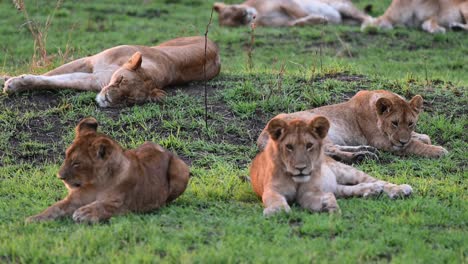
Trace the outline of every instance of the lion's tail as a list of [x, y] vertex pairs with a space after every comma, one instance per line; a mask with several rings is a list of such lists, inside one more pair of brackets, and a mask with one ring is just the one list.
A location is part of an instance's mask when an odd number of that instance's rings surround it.
[[190, 172], [188, 166], [179, 158], [175, 154], [171, 154], [170, 162], [168, 171], [169, 191], [169, 195], [167, 201], [168, 202], [175, 200], [178, 197], [184, 192], [187, 186], [189, 179]]

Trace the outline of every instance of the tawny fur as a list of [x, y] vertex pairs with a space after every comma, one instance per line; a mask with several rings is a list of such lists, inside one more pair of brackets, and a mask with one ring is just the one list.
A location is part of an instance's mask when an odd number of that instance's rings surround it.
[[[152, 47], [131, 45], [124, 45], [111, 48], [92, 56], [79, 59], [66, 64], [42, 75], [24, 75], [8, 79], [5, 83], [3, 91], [8, 94], [26, 90], [49, 89], [73, 89], [100, 92], [95, 99], [101, 107], [115, 106], [123, 104], [129, 104], [160, 100], [165, 94], [162, 89], [166, 86], [204, 79], [203, 67], [205, 62], [205, 37], [185, 37], [171, 40]], [[206, 79], [212, 79], [220, 72], [220, 64], [219, 51], [215, 43], [208, 39], [206, 54]]]
[[[330, 120], [331, 126], [328, 136], [324, 141], [326, 153], [338, 160], [348, 163], [359, 161], [366, 156], [376, 158], [375, 149], [389, 151], [401, 155], [411, 154], [436, 158], [444, 156], [448, 153], [443, 147], [431, 145], [431, 140], [427, 135], [414, 132], [422, 108], [423, 100], [421, 96], [416, 95], [408, 102], [400, 96], [388, 91], [379, 90], [375, 91], [360, 91], [348, 101], [340, 104], [325, 106], [305, 111], [288, 114], [282, 114], [281, 117], [286, 119], [305, 118], [318, 114], [325, 116]], [[260, 149], [264, 148], [268, 139], [268, 131], [264, 130], [257, 142]]]
[[220, 25], [227, 26], [239, 26], [246, 25], [254, 21], [258, 26], [298, 26], [324, 24], [328, 23], [332, 24], [351, 23], [355, 23], [362, 24], [363, 22], [372, 20], [371, 17], [358, 9], [348, 0], [248, 0], [243, 3], [235, 5], [227, 5], [223, 3], [215, 3], [214, 8], [218, 15]]
[[401, 25], [409, 27], [418, 27], [430, 33], [444, 33], [447, 28], [461, 29], [467, 31], [468, 29], [468, 0], [393, 0], [391, 4], [383, 15], [374, 20], [369, 20], [362, 24], [362, 28], [373, 27], [377, 26], [377, 27], [385, 29], [391, 29], [397, 25]]
[[189, 178], [189, 167], [175, 155], [156, 144], [148, 141], [136, 149], [128, 150], [123, 150], [119, 144], [107, 136], [97, 132], [97, 121], [93, 118], [88, 118], [81, 121], [76, 128], [76, 136], [72, 145], [67, 149], [65, 159], [57, 175], [63, 181], [69, 192], [66, 197], [39, 214], [28, 218], [28, 222], [53, 220], [59, 218], [72, 216], [74, 221], [92, 223], [107, 220], [113, 216], [133, 212], [148, 212], [161, 207], [180, 196], [186, 188]]
[[272, 119], [267, 125], [265, 129], [268, 135], [266, 146], [253, 160], [250, 170], [251, 182], [255, 191], [262, 199], [265, 208], [264, 215], [268, 216], [281, 211], [290, 212], [290, 203], [297, 202], [300, 206], [313, 212], [333, 212], [340, 210], [335, 197], [365, 197], [379, 195], [382, 191], [392, 198], [407, 196], [412, 193], [412, 189], [408, 184], [396, 185], [376, 179], [350, 166], [340, 163], [325, 155], [323, 149], [323, 140], [326, 136], [330, 125], [328, 120], [323, 116], [311, 114], [306, 117], [290, 119], [284, 115], [280, 115]]

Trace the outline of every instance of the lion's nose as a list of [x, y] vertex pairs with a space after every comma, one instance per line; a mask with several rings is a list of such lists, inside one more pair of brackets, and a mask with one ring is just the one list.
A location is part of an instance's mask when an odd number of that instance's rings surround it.
[[307, 166], [305, 165], [300, 164], [302, 165], [296, 165], [295, 168], [301, 172], [305, 169], [306, 169]]
[[408, 143], [409, 140], [407, 139], [401, 139], [399, 140], [400, 144], [404, 145]]

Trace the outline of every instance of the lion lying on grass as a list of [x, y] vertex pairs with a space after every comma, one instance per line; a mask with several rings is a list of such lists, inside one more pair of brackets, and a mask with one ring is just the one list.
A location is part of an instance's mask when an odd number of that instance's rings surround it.
[[[73, 89], [99, 92], [96, 98], [97, 103], [102, 107], [116, 106], [127, 103], [141, 103], [147, 101], [159, 101], [165, 93], [162, 89], [168, 85], [179, 84], [204, 79], [205, 47], [205, 37], [185, 37], [171, 40], [152, 47], [128, 45], [119, 46], [108, 49], [95, 55], [79, 59], [66, 64], [42, 75], [24, 75], [8, 79], [5, 83], [3, 91], [7, 93], [14, 93], [27, 90], [48, 89]], [[206, 52], [206, 79], [212, 79], [220, 72], [220, 61], [218, 48], [212, 41], [208, 41]]]
[[[331, 127], [327, 137], [324, 141], [326, 154], [338, 160], [348, 163], [353, 163], [361, 160], [365, 157], [377, 158], [375, 153], [377, 149], [388, 151], [401, 155], [412, 154], [427, 157], [438, 158], [449, 153], [443, 147], [431, 145], [431, 141], [428, 135], [414, 132], [423, 103], [422, 96], [416, 95], [408, 102], [400, 96], [389, 91], [380, 90], [376, 91], [360, 91], [348, 101], [340, 104], [325, 106], [305, 111], [287, 114], [288, 118], [307, 118], [311, 115], [318, 114], [325, 116], [331, 123]], [[268, 131], [264, 130], [257, 141], [259, 148], [263, 149], [266, 145], [268, 138]]]
[[76, 128], [76, 136], [72, 145], [67, 149], [65, 160], [58, 173], [58, 177], [62, 180], [69, 191], [69, 195], [39, 214], [28, 218], [27, 222], [52, 220], [57, 218], [71, 216], [75, 222], [94, 223], [109, 219], [115, 215], [131, 212], [147, 212], [158, 208], [175, 199], [183, 193], [186, 188], [189, 178], [189, 167], [175, 155], [154, 143], [148, 142], [133, 150], [123, 150], [121, 146], [109, 137], [97, 132], [97, 121], [91, 117], [81, 121]]
[[432, 33], [444, 33], [448, 27], [449, 28], [468, 30], [468, 0], [393, 0], [391, 4], [383, 15], [374, 20], [367, 20], [362, 25], [362, 29], [376, 26], [385, 29], [392, 29], [394, 25], [404, 25], [410, 27], [420, 27], [425, 31]]
[[269, 121], [265, 129], [269, 133], [265, 148], [254, 159], [250, 169], [250, 176], [254, 190], [262, 199], [265, 208], [263, 212], [266, 217], [280, 211], [290, 212], [289, 203], [296, 201], [302, 207], [314, 212], [334, 212], [340, 209], [334, 197], [365, 197], [378, 195], [383, 191], [391, 198], [411, 195], [412, 189], [408, 184], [398, 185], [378, 180], [350, 166], [340, 163], [325, 155], [323, 149], [324, 139], [327, 135], [330, 125], [328, 120], [323, 116], [312, 114], [304, 118], [291, 118], [287, 115], [281, 114]]
[[238, 26], [247, 25], [255, 20], [256, 25], [265, 26], [297, 26], [323, 24], [327, 23], [336, 24], [347, 22], [363, 24], [362, 23], [372, 19], [371, 17], [358, 9], [348, 0], [248, 0], [241, 4], [231, 5], [227, 5], [223, 3], [215, 3], [213, 7], [218, 14], [220, 25], [227, 26]]

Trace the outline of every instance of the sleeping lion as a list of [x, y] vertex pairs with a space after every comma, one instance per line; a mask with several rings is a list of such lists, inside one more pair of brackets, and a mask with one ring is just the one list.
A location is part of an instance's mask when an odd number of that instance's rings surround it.
[[[23, 75], [8, 79], [5, 83], [3, 91], [7, 93], [15, 93], [27, 90], [48, 89], [72, 89], [98, 92], [96, 100], [100, 107], [118, 106], [124, 104], [142, 103], [148, 101], [159, 101], [165, 94], [163, 88], [170, 85], [186, 83], [191, 81], [204, 80], [205, 46], [205, 37], [184, 37], [167, 41], [153, 47], [130, 45], [124, 45], [111, 48], [94, 55], [76, 60], [59, 67], [42, 75]], [[218, 75], [220, 68], [219, 50], [215, 43], [208, 40], [206, 50], [206, 78], [211, 79]]]

